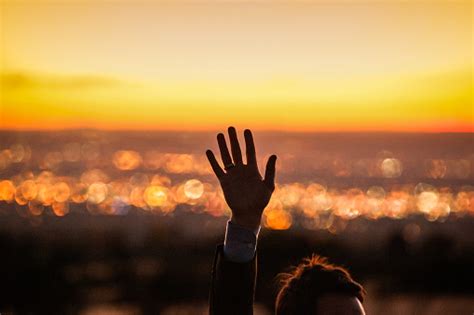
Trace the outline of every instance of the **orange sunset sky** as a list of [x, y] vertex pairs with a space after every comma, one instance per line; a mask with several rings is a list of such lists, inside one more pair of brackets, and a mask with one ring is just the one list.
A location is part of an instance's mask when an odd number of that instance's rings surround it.
[[470, 1], [259, 1], [23, 1], [1, 0], [0, 5], [1, 60], [0, 129], [55, 129], [76, 128], [184, 130], [214, 130], [231, 124], [261, 130], [308, 131], [421, 131], [426, 132], [473, 131], [473, 9]]

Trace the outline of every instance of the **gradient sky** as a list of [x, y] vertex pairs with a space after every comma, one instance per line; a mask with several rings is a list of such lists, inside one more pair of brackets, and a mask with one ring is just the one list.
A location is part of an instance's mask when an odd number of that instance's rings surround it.
[[0, 129], [62, 129], [67, 128], [213, 130], [230, 124], [257, 129], [299, 131], [473, 131], [473, 29], [471, 1], [422, 2], [354, 1], [332, 2], [212, 1], [170, 2], [42, 1], [4, 1], [0, 3], [1, 15], [0, 23], [1, 47], [0, 55], [1, 89]]

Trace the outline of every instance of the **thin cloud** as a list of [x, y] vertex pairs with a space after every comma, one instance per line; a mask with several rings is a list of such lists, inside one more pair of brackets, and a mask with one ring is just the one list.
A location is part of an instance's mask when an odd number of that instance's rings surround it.
[[108, 87], [112, 87], [125, 84], [123, 81], [111, 77], [96, 75], [59, 75], [39, 74], [35, 74], [23, 72], [11, 72], [7, 73], [1, 74], [1, 87], [8, 89], [35, 88], [53, 88], [76, 89]]

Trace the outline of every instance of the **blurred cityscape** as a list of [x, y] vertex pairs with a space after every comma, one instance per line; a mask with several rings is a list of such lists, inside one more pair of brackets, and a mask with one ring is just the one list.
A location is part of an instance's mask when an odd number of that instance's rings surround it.
[[[82, 130], [48, 132], [0, 131], [0, 243], [2, 250], [0, 274], [4, 284], [0, 290], [0, 312], [16, 314], [206, 314], [210, 272], [215, 245], [222, 242], [225, 224], [230, 212], [226, 205], [218, 182], [208, 165], [204, 152], [209, 148], [218, 153], [214, 133], [101, 131]], [[471, 282], [474, 259], [474, 139], [472, 134], [350, 133], [293, 133], [263, 132], [255, 135], [261, 174], [267, 157], [274, 153], [278, 155], [276, 191], [264, 213], [259, 252], [260, 272], [256, 314], [271, 314], [276, 291], [275, 276], [287, 267], [313, 252], [329, 256], [334, 262], [346, 265], [367, 288], [369, 295], [367, 306], [370, 314], [469, 314], [474, 310], [474, 290]]]

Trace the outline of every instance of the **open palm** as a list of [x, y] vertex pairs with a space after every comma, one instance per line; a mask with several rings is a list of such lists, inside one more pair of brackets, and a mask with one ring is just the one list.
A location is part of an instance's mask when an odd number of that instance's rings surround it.
[[237, 224], [251, 228], [257, 228], [260, 223], [262, 212], [269, 202], [274, 189], [276, 155], [272, 155], [268, 160], [266, 167], [265, 176], [263, 179], [259, 172], [256, 157], [255, 148], [251, 131], [247, 129], [244, 133], [246, 145], [246, 150], [247, 164], [243, 163], [242, 156], [235, 128], [230, 126], [228, 130], [231, 147], [232, 157], [229, 152], [223, 133], [216, 135], [224, 167], [224, 171], [217, 161], [214, 154], [211, 150], [207, 150], [206, 153], [212, 168], [219, 180], [224, 193], [224, 197], [232, 212], [232, 221]]

